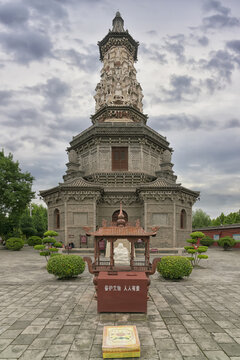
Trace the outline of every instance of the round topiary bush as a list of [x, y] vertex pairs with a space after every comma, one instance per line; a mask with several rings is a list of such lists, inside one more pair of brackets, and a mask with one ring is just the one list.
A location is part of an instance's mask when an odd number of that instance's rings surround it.
[[200, 241], [201, 245], [208, 246], [208, 247], [212, 245], [214, 243], [214, 239], [212, 239], [212, 238], [208, 236], [204, 236]]
[[41, 244], [39, 245], [35, 245], [34, 248], [36, 250], [44, 250], [45, 249], [45, 245]]
[[50, 258], [47, 265], [47, 271], [52, 274], [56, 276], [60, 279], [65, 279], [75, 277], [83, 272], [85, 268], [85, 263], [81, 257], [77, 255], [58, 255], [60, 256], [55, 256]]
[[181, 279], [185, 276], [189, 276], [191, 274], [192, 270], [192, 266], [190, 262], [186, 257], [180, 256], [167, 256], [163, 258], [160, 261], [157, 266], [157, 271], [166, 279], [175, 279], [173, 280]]
[[58, 236], [58, 232], [51, 230], [47, 230], [49, 231], [44, 232], [44, 236], [47, 237], [51, 237]]
[[42, 242], [45, 244], [54, 244], [56, 242], [55, 238], [51, 237], [46, 237], [42, 239]]
[[236, 243], [235, 239], [233, 239], [233, 238], [229, 236], [225, 236], [225, 237], [219, 239], [218, 244], [219, 246], [223, 247], [224, 250], [227, 250], [235, 245]]
[[9, 250], [15, 251], [19, 251], [24, 245], [24, 241], [20, 238], [16, 238], [12, 237], [13, 238], [9, 238], [6, 242], [6, 248]]
[[28, 238], [27, 242], [29, 246], [41, 245], [42, 243], [42, 239], [40, 237], [36, 236], [32, 236]]

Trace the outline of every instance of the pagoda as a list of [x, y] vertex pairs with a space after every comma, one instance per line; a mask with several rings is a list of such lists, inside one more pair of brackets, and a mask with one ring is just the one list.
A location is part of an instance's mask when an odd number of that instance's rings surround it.
[[[100, 227], [104, 218], [108, 226], [116, 224], [120, 210], [119, 205], [121, 201], [124, 209], [123, 213], [126, 224], [135, 224], [138, 218], [142, 228], [149, 233], [154, 226], [161, 227], [155, 237], [151, 239], [150, 247], [163, 248], [182, 247], [192, 229], [192, 206], [199, 196], [199, 192], [188, 189], [176, 182], [177, 178], [173, 171], [171, 156], [173, 151], [165, 137], [152, 129], [147, 124], [147, 115], [143, 113], [143, 95], [141, 86], [136, 77], [136, 70], [134, 65], [137, 60], [138, 48], [139, 44], [124, 28], [124, 20], [118, 11], [112, 22], [112, 30], [98, 43], [100, 54], [100, 59], [103, 65], [99, 82], [96, 87], [96, 93], [94, 97], [96, 103], [95, 112], [91, 117], [92, 125], [72, 139], [67, 149], [69, 161], [66, 165], [67, 169], [62, 182], [58, 186], [39, 192], [48, 207], [49, 220], [48, 227], [59, 232], [59, 240], [67, 244], [71, 241], [78, 248], [86, 237], [84, 228], [88, 228], [92, 235]], [[87, 246], [93, 247], [94, 241], [94, 236], [88, 236]]]

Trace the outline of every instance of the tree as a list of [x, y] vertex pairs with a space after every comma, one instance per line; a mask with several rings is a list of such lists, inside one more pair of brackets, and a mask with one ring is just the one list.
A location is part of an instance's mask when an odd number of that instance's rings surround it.
[[28, 206], [24, 211], [24, 212], [21, 217], [20, 223], [20, 227], [23, 234], [28, 238], [29, 236], [36, 235], [42, 237], [48, 226], [47, 209], [41, 205], [33, 204], [33, 203], [29, 206], [31, 206], [31, 215], [30, 213], [30, 209]]
[[17, 161], [15, 162], [13, 161], [13, 157], [12, 153], [7, 156], [4, 155], [3, 149], [0, 153], [0, 234], [3, 235], [10, 230], [10, 231], [19, 227], [19, 223], [21, 215], [24, 210], [34, 196], [34, 192], [32, 192], [32, 183], [34, 179], [29, 172], [22, 172]]
[[188, 260], [191, 261], [192, 266], [194, 266], [198, 265], [201, 259], [206, 259], [209, 257], [208, 256], [201, 253], [208, 251], [208, 247], [206, 246], [200, 246], [201, 239], [205, 236], [205, 234], [201, 232], [197, 231], [196, 232], [192, 232], [190, 235], [191, 238], [186, 240], [187, 242], [193, 244], [190, 246], [186, 246], [184, 247], [187, 252], [188, 253], [192, 256], [188, 257]]
[[48, 228], [48, 215], [47, 210], [43, 205], [31, 204], [32, 208], [32, 217], [34, 226], [38, 235], [38, 236], [42, 237], [44, 233]]
[[211, 219], [209, 215], [205, 213], [202, 209], [197, 209], [197, 210], [193, 212], [192, 222], [192, 226], [194, 230], [195, 229], [203, 227], [207, 227], [211, 225]]
[[237, 212], [232, 212], [227, 215], [226, 215], [223, 213], [219, 214], [221, 215], [216, 218], [217, 219], [212, 219], [212, 225], [214, 226], [225, 225], [237, 223], [240, 223], [240, 211]]

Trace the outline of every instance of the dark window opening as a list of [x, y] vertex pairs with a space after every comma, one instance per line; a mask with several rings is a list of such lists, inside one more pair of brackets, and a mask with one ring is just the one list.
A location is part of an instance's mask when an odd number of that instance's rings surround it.
[[128, 147], [112, 147], [112, 170], [128, 170]]
[[56, 229], [59, 229], [60, 227], [60, 213], [59, 209], [55, 209], [54, 212], [54, 224]]
[[181, 211], [180, 218], [180, 227], [181, 229], [185, 229], [186, 227], [186, 212], [183, 208]]

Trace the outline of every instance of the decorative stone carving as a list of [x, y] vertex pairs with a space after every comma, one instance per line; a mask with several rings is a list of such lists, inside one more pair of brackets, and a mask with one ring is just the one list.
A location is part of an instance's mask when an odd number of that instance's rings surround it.
[[111, 195], [106, 195], [102, 198], [102, 202], [103, 202], [109, 205], [115, 205], [119, 204], [120, 201], [122, 201], [122, 204], [126, 206], [132, 205], [133, 204], [139, 202], [138, 198], [136, 194], [127, 196], [120, 195], [116, 194], [116, 195], [109, 196]]
[[[96, 91], [96, 95], [94, 96], [96, 103], [96, 112], [106, 105], [110, 106], [123, 105], [132, 106], [136, 108], [142, 113], [142, 100], [143, 98], [142, 89], [136, 78], [136, 70], [134, 66], [134, 61], [133, 56], [125, 46], [121, 46], [113, 46], [105, 53], [103, 61], [103, 68], [101, 72], [101, 81], [97, 84]], [[122, 118], [126, 114], [121, 114]]]
[[165, 150], [163, 153], [162, 157], [163, 163], [171, 163], [171, 152], [169, 150]]
[[71, 149], [68, 153], [69, 162], [76, 163], [78, 162], [78, 159], [76, 151]]

